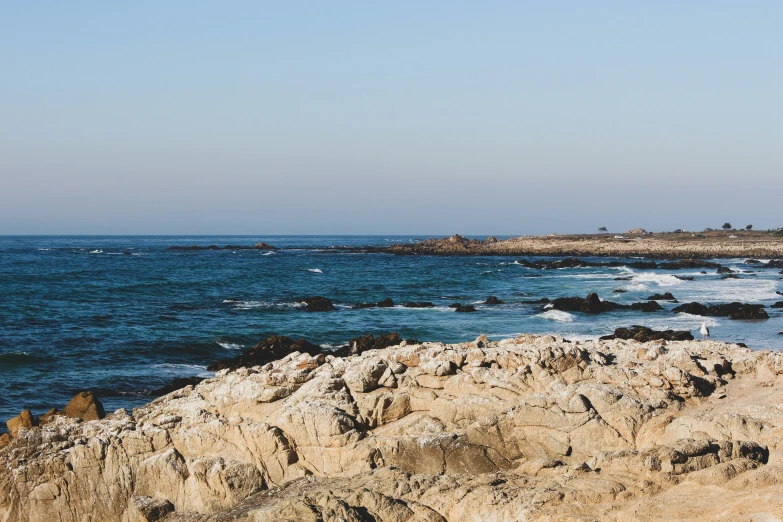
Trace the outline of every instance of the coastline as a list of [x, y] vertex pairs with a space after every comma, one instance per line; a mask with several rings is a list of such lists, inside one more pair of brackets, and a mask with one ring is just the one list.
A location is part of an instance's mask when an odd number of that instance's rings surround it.
[[467, 344], [406, 343], [347, 357], [294, 352], [265, 365], [221, 370], [214, 378], [177, 390], [129, 413], [121, 409], [100, 420], [84, 421], [58, 416], [45, 426], [24, 430], [0, 454], [0, 519], [7, 521], [80, 520], [87, 515], [106, 521], [355, 520], [363, 513], [385, 521], [517, 520], [627, 519], [666, 520], [687, 513], [691, 520], [712, 520], [740, 515], [772, 516], [783, 512], [783, 391], [783, 354], [717, 342], [605, 340], [569, 342], [557, 336], [523, 336], [494, 342], [482, 336]]
[[491, 237], [485, 240], [468, 239], [459, 234], [446, 238], [430, 239], [410, 244], [397, 244], [370, 250], [399, 255], [479, 256], [541, 256], [564, 257], [586, 256], [609, 257], [644, 257], [652, 259], [715, 258], [728, 258], [751, 257], [774, 258], [783, 257], [783, 235], [771, 232], [758, 232], [736, 231], [735, 235], [720, 231], [712, 231], [699, 234], [682, 233], [630, 234], [622, 235], [627, 239], [618, 239], [612, 234], [525, 236], [501, 240]]

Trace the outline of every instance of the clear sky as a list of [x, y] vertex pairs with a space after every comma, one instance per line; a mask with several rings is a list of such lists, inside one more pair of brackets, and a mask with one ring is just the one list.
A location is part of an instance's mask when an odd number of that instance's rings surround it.
[[783, 1], [491, 1], [313, 2], [213, 1], [54, 2], [0, 1], [0, 234], [34, 233], [245, 234], [331, 233], [510, 234], [591, 231], [602, 225], [614, 230], [717, 227], [727, 220], [736, 226], [783, 227]]

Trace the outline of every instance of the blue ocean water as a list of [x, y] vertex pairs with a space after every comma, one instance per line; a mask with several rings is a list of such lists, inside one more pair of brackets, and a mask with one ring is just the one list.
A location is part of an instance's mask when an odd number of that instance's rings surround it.
[[[742, 279], [723, 280], [711, 270], [705, 275], [698, 270], [667, 271], [620, 268], [583, 268], [543, 271], [514, 264], [518, 257], [433, 257], [329, 252], [328, 246], [388, 245], [390, 241], [414, 241], [417, 237], [359, 236], [123, 237], [119, 236], [16, 237], [0, 236], [0, 422], [28, 407], [37, 415], [53, 406], [62, 407], [78, 390], [93, 389], [109, 411], [150, 401], [150, 392], [177, 377], [208, 375], [207, 364], [231, 356], [273, 334], [301, 337], [328, 347], [343, 344], [356, 335], [398, 332], [404, 337], [452, 342], [471, 340], [482, 333], [496, 339], [524, 333], [558, 333], [569, 339], [587, 339], [611, 333], [616, 327], [640, 324], [659, 329], [698, 329], [704, 318], [668, 311], [676, 305], [660, 302], [668, 310], [652, 313], [619, 311], [593, 316], [548, 310], [518, 301], [598, 293], [602, 298], [624, 303], [639, 302], [652, 293], [671, 291], [680, 302], [722, 303], [736, 301], [770, 304], [783, 299], [779, 270], [753, 269], [739, 259], [719, 261], [738, 270], [755, 270]], [[715, 339], [744, 342], [754, 349], [780, 349], [783, 345], [783, 310], [769, 309], [771, 320], [750, 322], [706, 318]], [[263, 240], [283, 250], [169, 251], [172, 245], [252, 245]], [[350, 310], [352, 303], [382, 300], [388, 296], [399, 304], [409, 301], [432, 301], [438, 306], [430, 309], [389, 308]], [[329, 297], [339, 310], [313, 314], [296, 308], [296, 298], [317, 295]], [[457, 313], [446, 306], [454, 302], [474, 303], [477, 313]], [[481, 305], [490, 294], [505, 301], [503, 305]], [[695, 281], [682, 281], [673, 275], [693, 276]]]

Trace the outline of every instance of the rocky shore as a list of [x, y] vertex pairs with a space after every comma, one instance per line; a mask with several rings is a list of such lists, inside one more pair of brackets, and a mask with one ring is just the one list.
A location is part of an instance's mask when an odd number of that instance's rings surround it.
[[650, 332], [632, 331], [601, 341], [569, 342], [559, 337], [526, 335], [493, 343], [482, 336], [469, 344], [407, 343], [368, 351], [343, 357], [298, 352], [280, 342], [262, 348], [283, 358], [257, 366], [227, 367], [203, 382], [176, 391], [131, 412], [119, 410], [98, 421], [56, 414], [42, 426], [18, 426], [10, 443], [0, 450], [0, 521], [34, 521], [373, 521], [392, 522], [634, 520], [778, 520], [783, 512], [783, 354], [749, 349], [717, 342], [671, 341], [672, 335], [642, 343], [633, 338], [650, 338]]
[[413, 243], [402, 243], [376, 249], [378, 251], [400, 255], [433, 255], [456, 256], [479, 255], [552, 256], [598, 256], [621, 257], [637, 256], [655, 259], [726, 258], [747, 257], [778, 258], [783, 257], [783, 234], [763, 232], [738, 232], [734, 234], [715, 231], [693, 235], [686, 233], [633, 234], [616, 236], [611, 234], [525, 236], [502, 240], [492, 237], [485, 240], [468, 239], [459, 234], [446, 238], [431, 239]]

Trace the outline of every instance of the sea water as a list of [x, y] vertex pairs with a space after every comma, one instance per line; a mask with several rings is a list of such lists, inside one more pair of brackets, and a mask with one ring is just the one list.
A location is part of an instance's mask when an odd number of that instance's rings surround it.
[[[328, 349], [359, 335], [398, 332], [405, 338], [450, 342], [469, 341], [483, 333], [495, 340], [523, 333], [555, 333], [571, 340], [594, 339], [619, 327], [639, 324], [658, 329], [690, 330], [697, 337], [702, 321], [706, 321], [714, 339], [746, 343], [750, 348], [779, 350], [783, 345], [783, 310], [767, 308], [771, 318], [766, 321], [736, 321], [725, 318], [707, 318], [670, 312], [676, 304], [659, 302], [667, 310], [651, 313], [624, 310], [595, 315], [565, 312], [520, 302], [597, 292], [601, 298], [627, 304], [640, 301], [654, 293], [671, 292], [681, 302], [725, 303], [735, 301], [770, 305], [783, 299], [780, 270], [758, 268], [743, 263], [744, 258], [718, 261], [741, 272], [742, 279], [723, 279], [713, 270], [639, 270], [624, 268], [529, 269], [515, 263], [519, 256], [444, 257], [371, 254], [336, 251], [332, 247], [374, 245], [416, 241], [419, 237], [365, 236], [168, 236], [107, 236], [20, 237], [0, 236], [0, 426], [26, 406], [38, 415], [52, 407], [62, 408], [77, 391], [91, 389], [100, 397], [107, 411], [138, 406], [152, 399], [151, 391], [178, 377], [211, 375], [205, 368], [218, 359], [235, 356], [265, 338], [275, 334], [305, 338]], [[270, 243], [281, 250], [223, 250], [171, 251], [168, 247], [187, 245], [252, 245], [258, 242]], [[297, 299], [319, 294], [333, 300], [337, 310], [323, 313], [307, 312], [297, 307]], [[398, 305], [392, 308], [350, 309], [357, 302], [377, 302], [388, 296]], [[447, 305], [457, 302], [475, 305], [476, 313], [457, 313]], [[435, 308], [403, 308], [407, 301], [432, 301]], [[489, 295], [497, 296], [504, 304], [482, 305]], [[685, 282], [674, 275], [694, 277]]]

